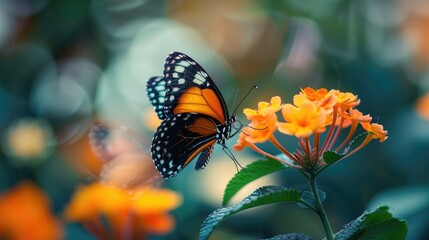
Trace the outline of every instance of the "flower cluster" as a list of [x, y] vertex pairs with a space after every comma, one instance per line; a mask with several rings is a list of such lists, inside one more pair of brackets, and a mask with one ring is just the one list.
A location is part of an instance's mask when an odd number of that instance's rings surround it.
[[[323, 158], [323, 153], [327, 151], [341, 152], [341, 160], [363, 148], [373, 139], [377, 139], [381, 142], [387, 139], [387, 131], [383, 130], [383, 126], [376, 123], [371, 123], [372, 119], [369, 115], [363, 115], [356, 107], [360, 102], [359, 98], [352, 93], [335, 90], [305, 88], [293, 98], [293, 104], [282, 104], [279, 96], [272, 97], [270, 102], [260, 102], [257, 109], [245, 109], [244, 113], [251, 122], [244, 127], [234, 148], [238, 152], [247, 146], [257, 152], [295, 168], [309, 172], [318, 170], [327, 165]], [[300, 148], [296, 152], [291, 152], [281, 145], [274, 135], [275, 131], [296, 137]], [[261, 143], [269, 141], [275, 146], [293, 162], [288, 161], [263, 151], [255, 143]], [[366, 133], [365, 139], [356, 147], [351, 147], [357, 129], [359, 124]], [[350, 129], [344, 140], [339, 141], [340, 133], [346, 128]], [[277, 113], [281, 110], [284, 122], [278, 120]]]
[[99, 239], [143, 239], [147, 238], [149, 234], [165, 234], [172, 230], [174, 226], [174, 219], [170, 216], [168, 212], [176, 208], [181, 202], [181, 198], [174, 192], [164, 189], [158, 189], [148, 186], [130, 191], [126, 189], [114, 187], [99, 183], [94, 184], [83, 187], [76, 193], [66, 210], [66, 217], [71, 221], [81, 222], [86, 229]]

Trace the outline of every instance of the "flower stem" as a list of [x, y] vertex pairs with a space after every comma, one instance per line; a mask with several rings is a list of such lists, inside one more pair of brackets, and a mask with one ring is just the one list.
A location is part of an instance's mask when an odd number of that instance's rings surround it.
[[316, 183], [315, 179], [315, 175], [311, 174], [309, 178], [309, 182], [314, 199], [315, 206], [317, 213], [321, 219], [322, 225], [324, 229], [326, 237], [327, 240], [334, 240], [334, 235], [331, 228], [328, 218], [321, 202]]

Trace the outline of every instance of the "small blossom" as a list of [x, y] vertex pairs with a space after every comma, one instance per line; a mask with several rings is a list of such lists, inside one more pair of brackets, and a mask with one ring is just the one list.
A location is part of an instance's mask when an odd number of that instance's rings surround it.
[[49, 208], [49, 201], [36, 185], [28, 182], [19, 184], [8, 192], [4, 193], [0, 199], [0, 236], [6, 236], [7, 239], [22, 240], [32, 239], [37, 240], [54, 240], [62, 238], [62, 230], [58, 221], [51, 212]]
[[[360, 123], [371, 122], [372, 118], [370, 115], [363, 115], [359, 110], [355, 109], [351, 109], [348, 111], [342, 111], [340, 114], [341, 118], [339, 120], [342, 118], [343, 119], [341, 128], [342, 127], [343, 128], [347, 127], [353, 123]], [[337, 121], [337, 123], [338, 125], [340, 121]]]
[[297, 137], [307, 137], [316, 132], [319, 133], [325, 131], [324, 125], [327, 116], [325, 111], [323, 109], [319, 108], [312, 102], [309, 101], [304, 103], [300, 103], [301, 107], [296, 107], [290, 104], [283, 105], [282, 114], [286, 122], [284, 123], [280, 122], [276, 124], [280, 132], [289, 135], [294, 135]]
[[364, 129], [368, 132], [372, 133], [371, 135], [370, 133], [371, 139], [380, 139], [380, 143], [384, 141], [388, 138], [387, 133], [388, 135], [388, 131], [384, 130], [382, 125], [376, 123], [372, 123], [372, 124], [367, 123], [362, 125]]
[[309, 87], [306, 88], [302, 90], [301, 89], [301, 93], [294, 96], [294, 103], [296, 106], [300, 106], [299, 102], [303, 101], [302, 98], [304, 98], [308, 100], [316, 103], [316, 105], [322, 108], [328, 112], [330, 113], [333, 111], [333, 107], [336, 105], [337, 101], [335, 94], [331, 91], [328, 92], [325, 88], [320, 88], [322, 89], [315, 90]]
[[319, 101], [327, 96], [328, 92], [329, 93], [327, 89], [323, 88], [316, 90], [310, 87], [308, 87], [304, 89], [301, 89], [301, 93], [303, 93], [309, 100], [314, 101]]
[[263, 121], [257, 121], [255, 120], [250, 123], [248, 127], [246, 127], [246, 132], [248, 135], [246, 139], [246, 141], [256, 143], [262, 143], [268, 140], [273, 134], [276, 130], [277, 117], [276, 114], [270, 114], [265, 117]]
[[248, 142], [246, 140], [247, 135], [242, 132], [239, 135], [239, 137], [236, 144], [233, 147], [234, 150], [237, 151], [241, 151], [246, 147]]
[[247, 136], [246, 141], [255, 143], [256, 142], [261, 143], [267, 141], [270, 137], [276, 130], [277, 115], [276, 114], [282, 107], [281, 98], [276, 96], [277, 97], [272, 97], [270, 103], [266, 102], [259, 102], [257, 110], [247, 108], [243, 111], [247, 118], [252, 121], [247, 128], [245, 127]]
[[340, 109], [344, 111], [348, 109], [352, 108], [360, 104], [360, 101], [357, 96], [351, 93], [347, 92], [341, 92], [337, 90], [331, 90], [332, 93], [336, 96], [337, 100], [337, 104], [336, 104]]
[[256, 110], [248, 108], [244, 109], [243, 113], [247, 116], [248, 120], [262, 119], [269, 115], [274, 114], [279, 111], [280, 111], [282, 106], [281, 102], [281, 98], [277, 96], [271, 98], [270, 103], [266, 102], [262, 102], [264, 101], [258, 103], [258, 109]]

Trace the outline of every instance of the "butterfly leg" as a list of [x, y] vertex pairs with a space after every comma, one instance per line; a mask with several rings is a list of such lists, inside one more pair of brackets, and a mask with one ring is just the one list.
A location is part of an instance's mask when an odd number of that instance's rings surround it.
[[227, 146], [223, 145], [222, 150], [223, 148], [223, 150], [227, 155], [229, 157], [232, 159], [236, 167], [238, 173], [239, 170], [239, 166], [241, 168], [243, 168], [233, 154]]

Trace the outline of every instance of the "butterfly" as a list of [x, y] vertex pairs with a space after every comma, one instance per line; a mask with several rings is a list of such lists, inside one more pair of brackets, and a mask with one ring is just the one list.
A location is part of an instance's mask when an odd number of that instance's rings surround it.
[[207, 72], [195, 61], [185, 54], [178, 52], [173, 52], [165, 59], [163, 77], [151, 77], [147, 83], [147, 95], [158, 116], [162, 121], [156, 131], [152, 140], [151, 150], [152, 158], [156, 167], [164, 178], [169, 178], [175, 176], [199, 154], [194, 170], [200, 170], [206, 167], [212, 153], [215, 143], [220, 144], [224, 149], [228, 150], [225, 144], [226, 140], [233, 136], [232, 131], [233, 124], [236, 120], [235, 114], [230, 116], [223, 96]]
[[103, 161], [103, 164], [99, 178], [101, 182], [114, 186], [122, 188], [132, 189], [144, 186], [157, 186], [162, 182], [161, 177], [151, 161], [149, 151], [145, 146], [142, 139], [136, 134], [127, 128], [119, 125], [107, 123], [96, 122], [90, 127], [89, 137], [91, 146], [96, 155]]

